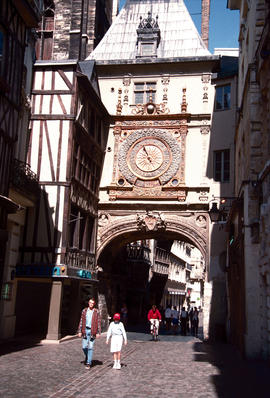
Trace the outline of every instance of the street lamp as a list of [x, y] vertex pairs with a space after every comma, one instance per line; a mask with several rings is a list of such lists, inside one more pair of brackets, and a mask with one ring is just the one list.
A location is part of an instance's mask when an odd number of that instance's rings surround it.
[[226, 221], [226, 218], [228, 210], [232, 205], [232, 203], [228, 204], [221, 208], [217, 208], [218, 202], [214, 201], [217, 200], [223, 205], [229, 200], [232, 202], [234, 200], [238, 198], [234, 197], [217, 197], [213, 196], [213, 200], [211, 209], [208, 212], [210, 219], [212, 223], [216, 223], [220, 221]]
[[212, 224], [213, 223], [220, 221], [220, 215], [221, 215], [220, 211], [217, 207], [217, 202], [213, 202], [212, 205], [212, 206], [208, 213], [209, 213], [210, 219]]

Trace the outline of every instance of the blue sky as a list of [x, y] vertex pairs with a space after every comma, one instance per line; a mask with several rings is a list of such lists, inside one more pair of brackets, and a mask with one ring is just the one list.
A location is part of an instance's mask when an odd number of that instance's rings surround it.
[[[239, 12], [227, 9], [227, 0], [211, 0], [210, 18], [209, 37], [209, 49], [212, 53], [214, 48], [234, 48], [238, 47], [239, 18]], [[187, 7], [200, 34], [201, 24], [201, 15], [195, 15], [201, 13], [201, 0], [184, 0]], [[120, 0], [120, 8], [124, 4], [126, 0]]]

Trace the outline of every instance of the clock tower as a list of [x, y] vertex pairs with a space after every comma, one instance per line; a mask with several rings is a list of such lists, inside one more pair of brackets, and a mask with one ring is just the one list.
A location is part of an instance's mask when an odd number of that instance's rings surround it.
[[[196, 29], [183, 0], [127, 0], [108, 32], [88, 58], [96, 61], [102, 100], [111, 116], [111, 124], [106, 150], [99, 193], [99, 213], [97, 247], [97, 258], [99, 268], [100, 292], [105, 297], [111, 312], [117, 308], [118, 302], [130, 300], [130, 308], [146, 308], [150, 301], [151, 285], [157, 294], [164, 294], [164, 280], [171, 292], [181, 295], [178, 273], [172, 277], [179, 281], [174, 285], [163, 252], [170, 253], [171, 243], [177, 241], [197, 248], [201, 255], [202, 281], [203, 290], [204, 338], [208, 337], [209, 330], [210, 310], [215, 311], [216, 319], [225, 319], [226, 284], [221, 262], [226, 254], [226, 230], [215, 230], [209, 221], [208, 212], [213, 196], [221, 196], [221, 186], [218, 175], [222, 168], [221, 161], [227, 153], [233, 144], [231, 131], [228, 127], [228, 118], [217, 126], [217, 121], [221, 114], [214, 113], [215, 95], [215, 82], [212, 77], [220, 65], [220, 57], [210, 53]], [[232, 184], [224, 184], [222, 192], [232, 197]], [[147, 270], [136, 258], [140, 255], [148, 266]], [[219, 300], [212, 300], [212, 291], [218, 292]], [[149, 252], [141, 247], [145, 241], [148, 246]], [[149, 249], [154, 240], [153, 248]]]

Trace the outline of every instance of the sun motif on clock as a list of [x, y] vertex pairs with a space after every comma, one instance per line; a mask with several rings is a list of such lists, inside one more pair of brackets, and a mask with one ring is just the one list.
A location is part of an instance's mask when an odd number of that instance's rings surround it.
[[157, 178], [161, 175], [167, 170], [171, 163], [171, 152], [170, 148], [166, 142], [162, 139], [153, 136], [139, 138], [130, 147], [127, 154], [127, 164], [130, 170], [134, 175], [143, 180], [152, 180]]
[[139, 130], [132, 132], [122, 144], [119, 150], [118, 159], [119, 170], [121, 174], [129, 183], [134, 184], [155, 181], [162, 185], [169, 181], [178, 171], [180, 163], [180, 157], [181, 149], [176, 139], [171, 134], [164, 130], [155, 129]]
[[137, 167], [143, 171], [153, 171], [157, 169], [162, 165], [163, 161], [163, 157], [162, 152], [159, 147], [158, 147], [154, 145], [144, 145], [137, 153], [136, 159], [136, 163]]

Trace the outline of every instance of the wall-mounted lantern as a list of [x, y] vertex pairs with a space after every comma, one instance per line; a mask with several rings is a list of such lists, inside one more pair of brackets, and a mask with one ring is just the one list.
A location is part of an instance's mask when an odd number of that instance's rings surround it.
[[217, 206], [217, 202], [213, 202], [212, 205], [212, 206], [208, 213], [209, 213], [210, 219], [212, 223], [216, 223], [216, 222], [220, 221], [220, 211]]
[[[212, 203], [210, 210], [208, 212], [210, 219], [212, 223], [216, 223], [222, 221], [226, 221], [228, 212], [232, 205], [232, 201], [238, 198], [234, 197], [217, 197], [213, 196]], [[223, 206], [218, 208], [218, 202]], [[230, 203], [226, 203], [229, 201], [230, 199]]]

